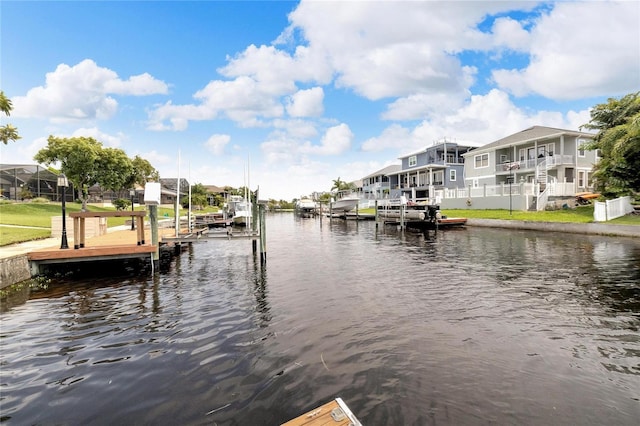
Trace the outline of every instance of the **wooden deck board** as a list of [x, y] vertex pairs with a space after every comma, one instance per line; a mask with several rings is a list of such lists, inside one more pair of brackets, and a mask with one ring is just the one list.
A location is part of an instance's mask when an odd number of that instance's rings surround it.
[[[331, 401], [283, 424], [280, 426], [338, 426], [361, 425], [345, 405], [341, 407], [337, 398]], [[342, 420], [335, 420], [332, 415], [332, 411], [337, 409], [340, 412], [344, 414]], [[346, 413], [343, 408], [347, 411]]]

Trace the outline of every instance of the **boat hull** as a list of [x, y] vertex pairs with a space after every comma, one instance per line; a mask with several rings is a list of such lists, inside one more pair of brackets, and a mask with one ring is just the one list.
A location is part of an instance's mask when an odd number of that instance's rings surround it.
[[359, 202], [359, 199], [341, 199], [336, 201], [331, 205], [331, 209], [335, 212], [337, 211], [342, 212], [346, 212], [355, 209]]

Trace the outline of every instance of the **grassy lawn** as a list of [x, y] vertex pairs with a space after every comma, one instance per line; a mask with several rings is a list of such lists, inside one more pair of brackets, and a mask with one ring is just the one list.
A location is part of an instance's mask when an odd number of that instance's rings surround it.
[[51, 229], [47, 228], [22, 228], [0, 227], [0, 246], [2, 246], [20, 242], [30, 241], [48, 238], [51, 236]]
[[[5, 202], [0, 204], [0, 224], [32, 227], [34, 228], [26, 228], [0, 227], [0, 246], [51, 237], [51, 218], [62, 214], [61, 203], [21, 203]], [[160, 220], [175, 217], [175, 209], [160, 207], [157, 212]], [[123, 225], [130, 218], [124, 217], [107, 218], [107, 227], [113, 227]], [[65, 207], [67, 214], [81, 211], [81, 203], [66, 203]], [[89, 205], [87, 209], [94, 212], [112, 211], [116, 208]], [[210, 207], [197, 213], [213, 212], [219, 209]], [[134, 210], [145, 210], [144, 206], [136, 206]], [[186, 215], [188, 210], [182, 209], [178, 214]]]
[[[457, 217], [488, 219], [517, 220], [526, 221], [577, 223], [589, 223], [593, 222], [593, 205], [581, 206], [574, 209], [549, 211], [534, 212], [514, 210], [510, 213], [509, 210], [484, 210], [462, 209], [448, 209], [442, 210], [442, 214], [450, 218]], [[640, 225], [640, 215], [628, 215], [608, 222], [610, 224]], [[361, 209], [360, 213], [367, 214], [375, 214], [375, 208]]]

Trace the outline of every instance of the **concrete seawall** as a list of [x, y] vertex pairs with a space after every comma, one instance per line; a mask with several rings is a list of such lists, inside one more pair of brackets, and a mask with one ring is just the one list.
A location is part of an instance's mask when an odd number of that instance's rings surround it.
[[635, 237], [640, 237], [640, 226], [628, 225], [619, 225], [595, 223], [577, 223], [545, 222], [510, 220], [484, 219], [470, 219], [466, 220], [468, 226], [488, 227], [525, 230], [530, 230], [550, 232], [562, 232], [595, 235]]
[[0, 289], [5, 287], [28, 279], [31, 277], [28, 258], [26, 254], [22, 254], [0, 259]]

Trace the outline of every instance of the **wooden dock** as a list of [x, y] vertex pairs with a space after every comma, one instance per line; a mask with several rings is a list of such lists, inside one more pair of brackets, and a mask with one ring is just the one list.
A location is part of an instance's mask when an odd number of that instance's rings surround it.
[[[142, 233], [137, 229], [133, 231], [129, 230], [116, 231], [86, 239], [84, 247], [62, 249], [57, 246], [28, 252], [27, 255], [33, 275], [40, 273], [40, 265], [44, 265], [111, 260], [142, 259], [150, 258], [156, 251], [156, 246], [151, 244], [138, 244], [142, 237], [147, 241], [151, 240], [151, 229], [144, 229]], [[158, 231], [163, 235], [172, 229], [162, 229]]]
[[329, 402], [304, 414], [281, 425], [282, 426], [363, 426], [351, 411], [341, 398], [337, 398]]

